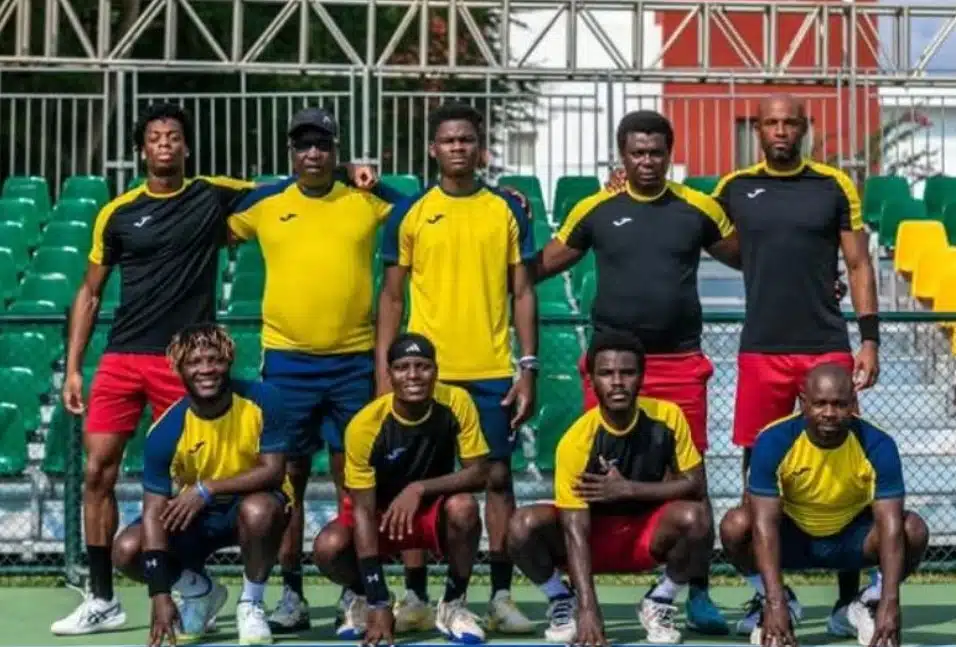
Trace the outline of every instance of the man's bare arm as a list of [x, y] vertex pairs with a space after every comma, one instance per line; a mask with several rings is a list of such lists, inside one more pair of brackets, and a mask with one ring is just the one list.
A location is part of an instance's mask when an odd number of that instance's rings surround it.
[[878, 313], [878, 308], [875, 275], [871, 257], [869, 252], [867, 235], [865, 231], [843, 231], [841, 235], [840, 243], [847, 268], [851, 299], [857, 317]]
[[588, 610], [597, 610], [597, 599], [594, 585], [591, 558], [590, 537], [590, 510], [583, 510], [561, 510], [559, 514], [566, 548], [568, 565], [572, 585], [578, 597], [578, 603], [580, 608]]
[[168, 534], [161, 518], [169, 497], [147, 492], [144, 494], [142, 520], [143, 524], [143, 538], [142, 551], [168, 551]]
[[731, 235], [710, 246], [707, 250], [710, 255], [718, 261], [727, 266], [737, 270], [741, 270], [741, 256], [738, 232], [734, 231]]
[[533, 356], [537, 354], [538, 338], [538, 326], [537, 297], [527, 265], [518, 264], [509, 267], [509, 279], [513, 296], [513, 317], [516, 334], [522, 356]]
[[902, 498], [874, 500], [872, 510], [879, 539], [879, 564], [883, 579], [882, 590], [883, 599], [899, 600], [899, 589], [904, 576], [905, 562], [905, 545], [903, 519], [904, 514]]
[[376, 492], [375, 487], [361, 490], [350, 490], [349, 494], [353, 502], [354, 528], [353, 539], [357, 556], [360, 559], [379, 556], [378, 538], [379, 530], [376, 518]]
[[461, 460], [462, 468], [452, 473], [431, 479], [419, 481], [419, 484], [422, 488], [422, 497], [428, 497], [438, 495], [448, 495], [465, 492], [475, 492], [483, 490], [487, 482], [488, 472], [488, 463], [485, 457], [474, 458]]
[[70, 313], [69, 332], [66, 371], [67, 375], [78, 372], [82, 369], [84, 354], [100, 309], [102, 292], [111, 272], [111, 266], [88, 263], [84, 278], [75, 296]]
[[782, 503], [778, 497], [768, 497], [751, 494], [750, 499], [753, 518], [753, 544], [757, 568], [763, 580], [768, 601], [775, 603], [786, 604], [787, 600], [785, 595], [780, 566], [780, 553], [779, 526], [782, 514]]
[[707, 489], [705, 472], [702, 465], [685, 472], [677, 472], [670, 478], [660, 482], [648, 482], [628, 481], [630, 488], [628, 499], [646, 502], [664, 502], [674, 500], [702, 500], [706, 495]]
[[203, 484], [211, 495], [239, 495], [278, 489], [282, 486], [286, 471], [286, 456], [282, 453], [265, 453], [259, 455], [257, 465], [246, 472], [230, 478], [205, 482]]
[[551, 239], [543, 249], [538, 252], [535, 258], [532, 271], [533, 280], [537, 283], [552, 277], [568, 269], [577, 263], [584, 256], [585, 252], [569, 246], [556, 239]]
[[405, 284], [408, 274], [408, 268], [396, 264], [385, 267], [383, 283], [378, 305], [376, 328], [376, 358], [377, 388], [380, 394], [391, 387], [388, 386], [387, 355], [388, 349], [399, 333], [404, 307], [404, 298]]

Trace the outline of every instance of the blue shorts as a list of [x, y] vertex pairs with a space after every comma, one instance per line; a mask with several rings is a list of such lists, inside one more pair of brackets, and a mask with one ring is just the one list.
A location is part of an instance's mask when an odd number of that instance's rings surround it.
[[[171, 534], [168, 539], [170, 553], [176, 557], [182, 567], [201, 572], [209, 556], [222, 549], [237, 546], [239, 542], [238, 531], [239, 510], [242, 497], [236, 496], [231, 502], [215, 504], [203, 510], [184, 531]], [[277, 490], [271, 492], [285, 509], [288, 505], [288, 499], [284, 493]], [[130, 523], [130, 527], [142, 524], [142, 517], [138, 517]]]
[[781, 569], [792, 571], [817, 569], [836, 570], [856, 570], [875, 565], [878, 560], [867, 558], [864, 553], [864, 542], [874, 523], [872, 512], [868, 507], [838, 533], [825, 537], [813, 537], [802, 530], [784, 513], [780, 525], [780, 541]]
[[501, 403], [514, 383], [511, 378], [449, 382], [464, 389], [470, 394], [476, 405], [482, 430], [490, 450], [489, 459], [494, 460], [504, 460], [509, 461], [516, 444], [517, 433], [511, 429], [511, 420], [514, 414], [514, 406], [502, 406]]
[[374, 358], [372, 352], [319, 356], [296, 352], [267, 349], [263, 355], [262, 380], [278, 388], [282, 396], [288, 420], [294, 435], [290, 455], [299, 457], [313, 455], [326, 444], [331, 454], [342, 452], [344, 433], [347, 425], [354, 415], [374, 398]]

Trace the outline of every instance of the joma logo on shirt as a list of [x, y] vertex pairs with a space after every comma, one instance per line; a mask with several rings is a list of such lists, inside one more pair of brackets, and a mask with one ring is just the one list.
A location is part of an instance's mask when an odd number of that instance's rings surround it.
[[427, 219], [426, 222], [430, 224], [435, 224], [445, 217], [443, 214], [439, 214]]
[[189, 454], [194, 454], [200, 450], [205, 444], [205, 441], [198, 441], [193, 447], [189, 449]]

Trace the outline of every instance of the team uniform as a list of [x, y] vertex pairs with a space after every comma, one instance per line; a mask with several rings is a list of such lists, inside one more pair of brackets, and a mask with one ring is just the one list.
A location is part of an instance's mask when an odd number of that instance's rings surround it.
[[582, 473], [603, 474], [600, 459], [613, 464], [625, 479], [646, 482], [659, 482], [672, 472], [688, 472], [702, 463], [702, 458], [693, 441], [687, 419], [678, 405], [666, 401], [640, 396], [634, 419], [626, 430], [616, 430], [604, 421], [599, 408], [590, 409], [570, 427], [558, 443], [554, 479], [555, 507], [561, 510], [590, 510], [590, 547], [593, 573], [632, 573], [650, 570], [658, 563], [651, 552], [651, 544], [661, 518], [669, 503], [657, 504], [629, 501], [588, 504], [575, 493], [574, 488]]
[[820, 568], [839, 570], [875, 565], [875, 561], [866, 560], [863, 551], [864, 540], [874, 524], [871, 506], [875, 500], [902, 498], [905, 494], [902, 467], [896, 443], [890, 436], [860, 417], [852, 418], [851, 430], [843, 444], [833, 449], [821, 448], [812, 443], [806, 432], [806, 421], [802, 415], [795, 414], [769, 426], [760, 433], [753, 448], [749, 490], [755, 496], [780, 497], [784, 514], [780, 526], [780, 545], [787, 548], [780, 551], [781, 567], [787, 570], [802, 570]]
[[435, 344], [441, 381], [460, 385], [470, 394], [477, 406], [481, 426], [493, 460], [509, 460], [516, 440], [511, 428], [511, 409], [500, 404], [514, 383], [509, 326], [510, 308], [508, 267], [533, 260], [535, 253], [533, 234], [527, 214], [513, 196], [481, 184], [475, 193], [467, 196], [451, 196], [436, 186], [396, 204], [387, 222], [382, 247], [383, 261], [410, 269], [410, 314], [407, 331], [422, 334]]
[[793, 412], [798, 393], [809, 370], [821, 363], [839, 363], [852, 372], [854, 363], [847, 328], [833, 287], [838, 278], [838, 261], [841, 232], [863, 229], [859, 196], [849, 176], [834, 167], [808, 160], [793, 172], [779, 173], [761, 163], [723, 177], [713, 193], [739, 230], [746, 301], [746, 309], [738, 359], [738, 377], [733, 439], [738, 446], [752, 447], [759, 430], [771, 422]]
[[[702, 312], [697, 285], [697, 273], [701, 252], [733, 234], [734, 227], [719, 204], [709, 196], [675, 183], [668, 182], [666, 188], [657, 196], [650, 198], [634, 193], [630, 188], [622, 192], [601, 191], [579, 202], [571, 212], [555, 236], [560, 242], [582, 252], [594, 250], [597, 269], [597, 289], [591, 317], [595, 331], [609, 329], [633, 332], [640, 338], [647, 351], [647, 361], [641, 395], [678, 403], [687, 418], [696, 447], [701, 453], [707, 449], [707, 385], [714, 367], [701, 350]], [[584, 387], [585, 410], [595, 408], [598, 403], [582, 356], [579, 367]]]
[[[477, 409], [471, 397], [461, 388], [440, 383], [436, 385], [432, 407], [420, 420], [406, 420], [393, 411], [393, 393], [381, 396], [363, 408], [348, 426], [345, 438], [345, 486], [351, 490], [375, 489], [377, 511], [382, 514], [408, 484], [454, 473], [457, 459], [466, 460], [488, 456], [489, 449], [480, 429]], [[389, 538], [387, 533], [380, 531], [378, 540], [379, 556], [386, 557], [408, 549], [426, 549], [437, 555], [442, 555], [438, 523], [443, 497], [423, 498], [413, 520], [413, 533], [398, 539]], [[352, 529], [354, 522], [352, 500], [347, 498], [342, 510], [333, 522]]]
[[379, 184], [373, 192], [360, 191], [337, 180], [326, 195], [312, 198], [302, 193], [293, 178], [255, 189], [240, 203], [228, 223], [235, 236], [243, 240], [259, 239], [267, 269], [263, 303], [263, 379], [281, 390], [289, 421], [296, 434], [289, 454], [299, 456], [313, 455], [325, 443], [332, 452], [342, 452], [345, 425], [374, 396], [374, 334], [371, 315], [373, 294], [373, 259], [377, 230], [401, 195]]
[[181, 189], [173, 194], [155, 195], [144, 185], [123, 194], [106, 205], [96, 217], [89, 260], [92, 264], [119, 267], [121, 277], [120, 302], [110, 329], [107, 345], [92, 382], [86, 425], [88, 433], [130, 433], [134, 431], [147, 401], [150, 405], [154, 422], [177, 399], [186, 395], [181, 380], [170, 367], [164, 351], [174, 334], [186, 326], [215, 319], [216, 283], [219, 250], [227, 241], [226, 217], [236, 203], [255, 185], [225, 177], [199, 177], [185, 180]]

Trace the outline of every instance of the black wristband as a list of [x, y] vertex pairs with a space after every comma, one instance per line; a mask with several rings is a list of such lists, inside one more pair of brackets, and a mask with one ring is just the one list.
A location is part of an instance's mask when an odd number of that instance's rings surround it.
[[877, 314], [869, 314], [858, 317], [858, 325], [862, 341], [870, 341], [878, 345], [880, 344], [879, 322], [879, 318]]
[[170, 593], [172, 586], [172, 570], [170, 566], [170, 554], [166, 551], [158, 551], [154, 550], [142, 552], [142, 565], [144, 576], [148, 586], [148, 591], [151, 598], [157, 595]]
[[366, 599], [369, 606], [373, 606], [386, 604], [390, 601], [389, 593], [383, 569], [380, 561], [378, 557], [368, 557], [359, 559], [359, 568], [363, 584], [366, 594]]

